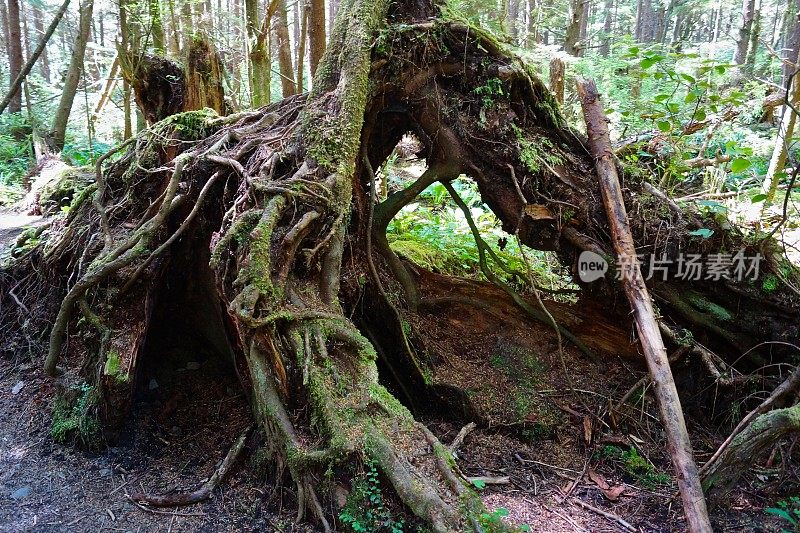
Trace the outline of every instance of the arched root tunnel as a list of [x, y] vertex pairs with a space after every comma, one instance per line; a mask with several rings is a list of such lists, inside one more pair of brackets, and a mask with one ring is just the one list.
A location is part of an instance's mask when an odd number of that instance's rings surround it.
[[[58, 305], [42, 305], [34, 311], [54, 318], [46, 368], [68, 382], [84, 382], [97, 391], [97, 412], [110, 432], [127, 418], [140, 366], [156, 364], [165, 329], [186, 318], [183, 331], [226, 360], [238, 371], [278, 479], [285, 475], [296, 487], [298, 514], [330, 529], [337, 491], [348, 487], [362, 462], [374, 463], [397, 498], [420, 522], [436, 531], [481, 530], [482, 503], [459, 472], [449, 451], [411, 414], [443, 411], [520, 426], [546, 414], [527, 404], [510, 418], [507, 404], [483, 404], [466, 394], [482, 367], [471, 355], [487, 352], [468, 340], [443, 348], [432, 341], [438, 328], [444, 338], [490, 336], [475, 315], [493, 316], [522, 329], [531, 319], [552, 327], [551, 319], [535, 299], [524, 298], [491, 273], [502, 266], [480, 242], [481, 266], [494, 287], [432, 274], [410, 265], [389, 248], [385, 230], [392, 217], [432, 182], [443, 182], [459, 207], [463, 203], [449, 183], [463, 173], [476, 181], [481, 197], [509, 233], [531, 248], [555, 251], [563, 264], [574, 271], [577, 254], [586, 249], [611, 257], [610, 237], [591, 160], [579, 135], [566, 126], [552, 98], [525, 64], [480, 30], [440, 18], [436, 5], [352, 0], [343, 4], [329, 50], [352, 49], [349, 55], [329, 53], [316, 78], [314, 92], [223, 119], [205, 111], [175, 115], [142, 132], [111, 164], [100, 161], [96, 184], [73, 202], [69, 215], [54, 227], [48, 240], [29, 252], [47, 267], [32, 273], [17, 264], [16, 279], [31, 275], [65, 297]], [[673, 349], [699, 352], [690, 362], [714, 377], [737, 372], [729, 363], [759, 342], [788, 340], [798, 335], [797, 298], [780, 289], [768, 295], [745, 283], [663, 282], [652, 286]], [[635, 169], [624, 169], [625, 199], [638, 247], [651, 254], [709, 253], [719, 249], [755, 249], [743, 237], [696, 212], [683, 210], [648, 189]], [[618, 286], [608, 280], [584, 287], [579, 305], [546, 303], [575, 362], [623, 356], [641, 364]], [[409, 131], [420, 140], [427, 170], [415, 183], [378, 203], [375, 172]], [[535, 374], [537, 362], [520, 355], [520, 341], [496, 336], [497, 368], [510, 361]], [[787, 359], [788, 350], [750, 351], [748, 364]], [[698, 227], [713, 227], [715, 238], [702, 240], [690, 236]], [[508, 376], [496, 386], [536, 387]], [[555, 368], [563, 367], [549, 346], [542, 355]], [[717, 353], [701, 351], [697, 339]], [[766, 269], [781, 268], [773, 257]]]

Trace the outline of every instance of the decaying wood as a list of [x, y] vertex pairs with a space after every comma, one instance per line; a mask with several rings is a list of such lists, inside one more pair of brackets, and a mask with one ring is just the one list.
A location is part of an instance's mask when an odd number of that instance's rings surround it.
[[797, 392], [800, 387], [800, 367], [799, 367], [758, 406], [746, 415], [737, 425], [719, 447], [712, 457], [704, 464], [700, 471], [704, 478], [708, 479], [711, 473], [716, 469], [715, 464], [720, 461], [726, 450], [730, 446], [732, 441], [757, 417], [767, 412], [775, 407], [778, 403], [789, 395]]
[[695, 463], [682, 409], [664, 345], [648, 291], [641, 272], [619, 181], [614, 153], [610, 141], [607, 122], [596, 86], [592, 80], [579, 79], [577, 85], [588, 133], [590, 150], [594, 158], [603, 199], [611, 230], [613, 245], [621, 267], [622, 287], [631, 306], [640, 342], [653, 380], [662, 421], [666, 431], [669, 450], [675, 469], [689, 528], [691, 532], [704, 532], [711, 531], [710, 523], [697, 467]]

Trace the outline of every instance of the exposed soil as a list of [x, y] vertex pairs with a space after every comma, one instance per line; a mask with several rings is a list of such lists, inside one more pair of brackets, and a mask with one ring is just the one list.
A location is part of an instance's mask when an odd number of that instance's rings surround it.
[[[642, 376], [641, 367], [627, 357], [609, 358], [601, 366], [589, 361], [573, 347], [566, 346], [564, 362], [574, 377], [565, 381], [554, 335], [548, 327], [519, 316], [493, 288], [465, 281], [473, 296], [483, 291], [494, 299], [495, 313], [469, 313], [461, 306], [451, 306], [435, 315], [411, 316], [410, 320], [436, 321], [438, 334], [428, 348], [438, 354], [435, 382], [450, 382], [467, 391], [482, 423], [457, 450], [458, 465], [466, 476], [508, 477], [507, 482], [481, 489], [489, 510], [506, 509], [510, 520], [530, 525], [532, 531], [624, 531], [618, 522], [575, 504], [579, 500], [618, 516], [641, 531], [684, 531], [681, 510], [670, 502], [675, 489], [655, 412], [646, 397], [620, 415], [622, 422], [612, 429], [595, 418]], [[169, 341], [148, 350], [163, 363], [144, 368], [131, 417], [114, 445], [95, 452], [54, 442], [50, 434], [55, 383], [42, 375], [40, 358], [31, 361], [27, 355], [0, 361], [0, 529], [7, 531], [242, 531], [313, 531], [314, 527], [294, 525], [294, 500], [291, 488], [274, 491], [275, 482], [264, 477], [256, 462], [259, 435], [251, 436], [244, 458], [207, 502], [180, 509], [149, 510], [138, 507], [126, 497], [133, 492], [162, 493], [193, 490], [209, 476], [243, 428], [251, 423], [249, 407], [235, 376], [226, 361], [195, 345]], [[779, 531], [779, 522], [770, 521], [762, 509], [773, 501], [749, 486], [713, 512], [712, 519], [718, 531]], [[467, 420], [456, 408], [424, 420], [444, 443], [450, 443]], [[700, 427], [693, 427], [700, 457], [712, 450], [715, 438]], [[641, 471], [632, 470], [619, 455], [634, 448], [649, 466]], [[782, 478], [794, 476], [789, 465]]]

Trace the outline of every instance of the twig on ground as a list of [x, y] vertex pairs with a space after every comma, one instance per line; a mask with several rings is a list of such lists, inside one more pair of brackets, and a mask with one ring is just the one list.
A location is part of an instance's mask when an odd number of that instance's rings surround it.
[[477, 427], [474, 422], [470, 422], [461, 429], [450, 445], [449, 449], [451, 453], [455, 453], [464, 441], [467, 435], [473, 431]]
[[616, 522], [628, 531], [637, 531], [635, 527], [625, 520], [617, 515], [591, 505], [577, 498], [574, 498], [568, 501], [575, 503], [584, 508], [599, 514], [612, 521]]

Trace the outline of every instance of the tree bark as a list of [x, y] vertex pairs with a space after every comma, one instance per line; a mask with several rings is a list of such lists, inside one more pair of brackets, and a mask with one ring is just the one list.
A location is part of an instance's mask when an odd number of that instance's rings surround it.
[[17, 76], [12, 82], [8, 93], [2, 102], [0, 102], [0, 115], [8, 105], [10, 111], [12, 103], [15, 97], [19, 97], [20, 92], [19, 90], [24, 80], [30, 72], [38, 59], [41, 55], [43, 62], [46, 57], [46, 45], [56, 29], [68, 7], [70, 0], [64, 0], [47, 30], [41, 37], [35, 49], [26, 63], [20, 70]]
[[[33, 7], [34, 23], [34, 27], [38, 36], [38, 42], [45, 42], [49, 40], [49, 27], [46, 33], [43, 23], [43, 18], [41, 9], [38, 7]], [[50, 82], [50, 68], [48, 52], [46, 46], [45, 46], [41, 54], [40, 71], [42, 76], [45, 81]]]
[[282, 92], [284, 98], [297, 93], [297, 89], [294, 78], [294, 69], [292, 63], [292, 58], [289, 33], [287, 7], [285, 0], [276, 0], [277, 6], [277, 17], [275, 27], [275, 36], [276, 38], [275, 47], [277, 51]]
[[[788, 157], [790, 140], [794, 134], [797, 116], [791, 106], [785, 106], [782, 118], [779, 126], [767, 172], [762, 187], [766, 196], [761, 213], [763, 217], [766, 211], [774, 202], [780, 177], [784, 171]], [[788, 89], [788, 99], [795, 108], [800, 104], [800, 74], [791, 78], [791, 85]], [[794, 60], [800, 62], [800, 53]]]
[[160, 0], [148, 0], [148, 7], [150, 19], [150, 29], [152, 37], [152, 43], [154, 51], [158, 55], [164, 55], [166, 51], [166, 40]]
[[565, 85], [565, 64], [563, 60], [555, 56], [549, 63], [549, 89], [558, 103], [562, 105], [564, 101]]
[[22, 40], [20, 17], [20, 5], [19, 0], [8, 0], [8, 41], [9, 71], [11, 87], [8, 108], [11, 113], [19, 113], [22, 109], [22, 93], [20, 89], [21, 84], [14, 84], [15, 79], [20, 78], [23, 63]]
[[639, 338], [655, 388], [661, 419], [667, 435], [668, 447], [676, 473], [689, 529], [693, 532], [712, 532], [701, 484], [680, 402], [663, 341], [644, 279], [642, 275], [619, 181], [614, 153], [610, 141], [606, 118], [594, 82], [590, 80], [578, 80], [577, 87], [586, 122], [590, 149], [595, 160], [603, 201], [610, 225], [614, 249], [622, 267], [621, 275], [623, 289], [631, 306]]
[[606, 57], [609, 55], [613, 24], [614, 0], [606, 0], [604, 6], [604, 18], [603, 35], [599, 52], [602, 57]]
[[574, 56], [578, 56], [582, 55], [583, 45], [580, 40], [582, 23], [584, 19], [587, 6], [586, 0], [570, 0], [569, 6], [568, 23], [566, 30], [564, 45], [564, 51], [569, 54]]
[[754, 420], [740, 433], [732, 440], [730, 445], [714, 464], [707, 474], [705, 484], [710, 495], [716, 499], [722, 498], [732, 490], [738, 480], [781, 439], [789, 435], [800, 432], [800, 404], [791, 407], [773, 410], [761, 415]]
[[90, 31], [94, 0], [83, 0], [80, 7], [80, 13], [79, 32], [72, 53], [70, 63], [65, 80], [61, 99], [53, 121], [50, 143], [53, 150], [59, 152], [63, 149], [66, 131], [74, 99], [84, 68], [84, 58]]
[[326, 47], [325, 3], [325, 0], [310, 0], [308, 7], [308, 24], [309, 54], [310, 72], [313, 77], [322, 58]]
[[744, 65], [747, 57], [755, 11], [755, 0], [743, 0], [742, 11], [742, 23], [738, 31], [738, 38], [736, 44], [736, 49], [733, 58], [733, 63], [740, 65]]

